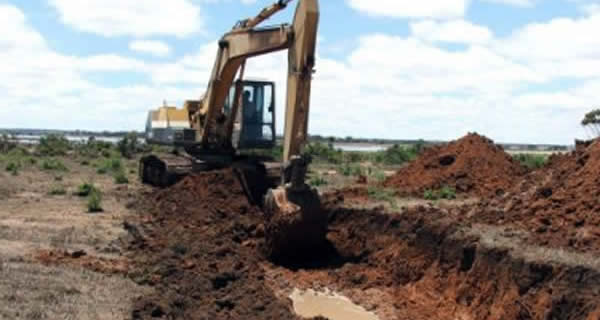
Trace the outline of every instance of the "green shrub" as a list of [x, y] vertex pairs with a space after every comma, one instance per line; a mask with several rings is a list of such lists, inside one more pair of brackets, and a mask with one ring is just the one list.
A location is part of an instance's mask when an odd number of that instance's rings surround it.
[[75, 193], [75, 195], [82, 197], [86, 197], [90, 195], [92, 193], [99, 190], [91, 183], [84, 183], [79, 186], [78, 187]]
[[448, 186], [444, 186], [443, 188], [439, 190], [439, 195], [441, 199], [447, 199], [449, 200], [456, 199], [456, 190], [453, 188]]
[[530, 169], [538, 169], [544, 167], [547, 162], [548, 158], [546, 155], [534, 154], [516, 154], [512, 156], [514, 157], [513, 158], [518, 161], [524, 166]]
[[87, 204], [88, 212], [93, 213], [102, 212], [103, 210], [101, 202], [102, 202], [102, 195], [100, 191], [96, 189], [93, 189], [90, 193], [88, 197], [88, 200]]
[[383, 182], [386, 178], [386, 176], [384, 172], [379, 170], [374, 172], [369, 176], [371, 176], [378, 182]]
[[119, 140], [117, 144], [117, 148], [122, 156], [129, 159], [133, 157], [136, 153], [140, 151], [140, 144], [138, 140], [136, 132], [129, 133], [120, 140]]
[[438, 201], [436, 200], [444, 199], [449, 200], [456, 199], [456, 191], [453, 187], [445, 186], [440, 189], [436, 190], [433, 190], [429, 189], [424, 191], [424, 196], [423, 196], [425, 200]]
[[436, 193], [432, 190], [428, 189], [424, 191], [424, 199], [427, 200], [438, 200]]
[[115, 172], [114, 179], [116, 184], [128, 184], [129, 182], [129, 180], [127, 176], [124, 171], [120, 171], [116, 173]]
[[359, 164], [345, 163], [340, 166], [340, 173], [345, 176], [358, 176], [362, 174], [363, 174], [361, 166]]
[[327, 185], [328, 183], [320, 174], [309, 179], [309, 185], [316, 187]]
[[15, 162], [11, 161], [6, 165], [5, 170], [15, 176], [18, 175], [18, 172], [21, 166], [20, 165], [18, 162]]
[[48, 158], [50, 159], [44, 159], [41, 165], [42, 170], [61, 171], [68, 171], [67, 167], [65, 166], [63, 162], [57, 159], [53, 158]]
[[120, 158], [110, 158], [110, 159], [106, 159], [100, 162], [97, 166], [98, 166], [97, 173], [100, 174], [107, 174], [108, 172], [117, 173], [123, 170], [123, 166]]
[[376, 161], [382, 163], [390, 165], [398, 165], [415, 159], [418, 154], [415, 147], [405, 147], [398, 145], [394, 145], [384, 151], [378, 152], [376, 156]]
[[80, 165], [85, 166], [89, 166], [90, 164], [91, 163], [87, 160], [82, 160], [80, 163]]
[[395, 193], [393, 190], [387, 189], [380, 187], [374, 186], [370, 186], [372, 187], [368, 187], [367, 191], [369, 198], [374, 200], [377, 201], [384, 201], [389, 203], [392, 207], [392, 208], [396, 208], [397, 207]]
[[37, 146], [37, 153], [44, 156], [62, 156], [66, 155], [71, 148], [71, 144], [64, 136], [51, 134], [45, 137], [41, 137], [38, 145]]
[[343, 157], [343, 151], [335, 149], [331, 143], [326, 145], [319, 142], [308, 144], [305, 148], [304, 153], [312, 157], [315, 161], [336, 164], [341, 164]]
[[92, 136], [88, 138], [86, 143], [77, 145], [77, 153], [82, 156], [87, 157], [97, 157], [101, 155], [106, 152], [110, 158], [110, 151], [113, 147], [112, 143], [103, 141], [99, 141], [94, 137]]
[[67, 192], [64, 186], [60, 186], [59, 185], [52, 187], [52, 188], [49, 192], [50, 195], [66, 195], [67, 193]]

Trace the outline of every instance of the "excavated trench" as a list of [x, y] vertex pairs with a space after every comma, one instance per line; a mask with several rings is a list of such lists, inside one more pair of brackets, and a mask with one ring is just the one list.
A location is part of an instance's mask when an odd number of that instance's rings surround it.
[[[305, 290], [320, 292], [323, 305], [328, 303], [332, 292], [350, 299], [357, 306], [361, 306], [381, 319], [600, 319], [600, 275], [597, 262], [593, 257], [577, 254], [570, 256], [563, 251], [525, 245], [510, 231], [483, 225], [459, 226], [436, 210], [422, 208], [395, 215], [382, 214], [374, 211], [355, 210], [333, 207], [330, 211], [330, 230], [328, 238], [337, 253], [321, 261], [319, 266], [298, 269], [264, 264], [269, 285], [281, 298]], [[332, 320], [348, 318], [329, 316]]]
[[242, 186], [230, 171], [221, 171], [190, 177], [172, 188], [147, 195], [139, 228], [141, 233], [131, 243], [130, 248], [137, 262], [137, 269], [131, 276], [138, 281], [156, 287], [155, 294], [140, 298], [132, 314], [133, 319], [167, 318], [172, 319], [299, 319], [300, 315], [315, 316], [315, 310], [333, 320], [348, 319], [349, 315], [338, 310], [353, 312], [352, 319], [478, 319], [600, 319], [600, 264], [594, 256], [534, 246], [521, 241], [521, 232], [496, 226], [459, 223], [442, 210], [426, 207], [405, 210], [393, 215], [380, 212], [345, 208], [340, 198], [333, 196], [324, 199], [329, 225], [326, 244], [309, 256], [272, 263], [264, 255], [262, 212], [247, 202]]

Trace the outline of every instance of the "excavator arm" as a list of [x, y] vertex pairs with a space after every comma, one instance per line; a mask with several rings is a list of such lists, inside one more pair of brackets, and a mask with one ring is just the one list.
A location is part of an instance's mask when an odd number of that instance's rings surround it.
[[[239, 72], [241, 80], [246, 60], [253, 57], [288, 49], [288, 59], [287, 96], [284, 136], [284, 162], [289, 162], [292, 158], [300, 156], [303, 145], [306, 141], [310, 103], [310, 92], [313, 70], [315, 63], [315, 52], [319, 15], [318, 0], [299, 0], [292, 25], [284, 24], [278, 26], [258, 29], [256, 28], [259, 24], [286, 7], [291, 0], [281, 0], [264, 9], [256, 17], [238, 22], [233, 29], [221, 38], [216, 59], [207, 90], [201, 101], [200, 108], [191, 112], [190, 117], [193, 128], [197, 131], [201, 149], [211, 152], [218, 150], [232, 150], [231, 139], [233, 124], [237, 113], [235, 109], [227, 116], [224, 111], [225, 101], [236, 76]], [[239, 87], [235, 95], [237, 104], [240, 94]]]
[[[315, 52], [319, 15], [318, 0], [299, 0], [293, 23], [264, 28], [256, 28], [259, 24], [287, 6], [293, 0], [281, 0], [262, 10], [256, 17], [240, 21], [218, 42], [218, 50], [206, 93], [197, 103], [187, 105], [191, 125], [196, 133], [195, 143], [185, 146], [188, 155], [176, 155], [169, 159], [151, 155], [140, 160], [140, 173], [143, 181], [159, 185], [167, 185], [177, 177], [187, 172], [226, 166], [228, 159], [235, 159], [235, 150], [231, 143], [234, 124], [242, 106], [240, 100], [244, 73], [247, 59], [257, 56], [288, 49], [288, 67], [286, 109], [283, 147], [284, 151], [280, 185], [275, 189], [264, 190], [242, 174], [240, 179], [251, 199], [256, 200], [257, 196], [264, 197], [265, 229], [266, 247], [274, 259], [296, 254], [319, 245], [324, 241], [327, 229], [327, 215], [322, 214], [318, 192], [306, 184], [305, 177], [310, 160], [302, 155], [302, 147], [306, 143], [310, 105], [311, 82], [315, 64]], [[225, 108], [227, 98], [235, 82], [235, 93], [232, 108]], [[256, 167], [250, 163], [251, 171], [261, 172], [266, 170], [266, 164]], [[254, 188], [261, 192], [251, 192]]]

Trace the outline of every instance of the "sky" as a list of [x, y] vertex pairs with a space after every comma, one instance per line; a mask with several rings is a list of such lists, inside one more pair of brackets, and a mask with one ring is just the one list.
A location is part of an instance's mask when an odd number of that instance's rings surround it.
[[[311, 134], [394, 139], [455, 139], [469, 132], [478, 132], [500, 142], [571, 144], [576, 137], [587, 138], [579, 124], [585, 113], [600, 105], [600, 0], [320, 0], [321, 17], [319, 30], [316, 69], [313, 81], [309, 130]], [[205, 91], [217, 49], [217, 40], [239, 20], [253, 16], [275, 0], [0, 0], [0, 21], [4, 21], [0, 34], [0, 128], [31, 128], [109, 130], [143, 130], [148, 110], [160, 106], [164, 101], [181, 106], [184, 100], [200, 98]], [[246, 76], [277, 81], [278, 131], [282, 133], [287, 57], [285, 51], [250, 59]], [[268, 21], [267, 25], [291, 22], [296, 0], [285, 11]]]

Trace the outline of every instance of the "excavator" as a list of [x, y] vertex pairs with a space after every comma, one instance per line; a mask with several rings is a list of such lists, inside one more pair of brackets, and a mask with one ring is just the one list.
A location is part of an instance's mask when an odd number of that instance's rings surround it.
[[[310, 158], [302, 153], [307, 137], [310, 103], [311, 83], [315, 65], [315, 54], [319, 16], [319, 0], [298, 0], [293, 23], [262, 27], [259, 25], [288, 6], [293, 0], [280, 0], [265, 8], [255, 17], [239, 21], [218, 42], [218, 51], [206, 92], [200, 100], [185, 101], [184, 109], [185, 121], [181, 121], [181, 112], [166, 106], [163, 111], [168, 123], [169, 115], [184, 126], [169, 137], [166, 143], [175, 145], [181, 151], [166, 155], [149, 155], [140, 160], [140, 177], [143, 182], [161, 187], [167, 187], [190, 173], [233, 167], [250, 201], [262, 207], [265, 214], [265, 235], [269, 254], [274, 257], [283, 257], [321, 244], [325, 237], [327, 226], [327, 216], [322, 214], [320, 198], [316, 190], [310, 187], [305, 181]], [[244, 79], [247, 59], [284, 50], [288, 50], [288, 73], [282, 162], [267, 157], [242, 155], [239, 151], [246, 148], [271, 148], [275, 146], [275, 86], [273, 82]], [[160, 122], [160, 112], [150, 113], [148, 120], [147, 131]], [[153, 138], [159, 141], [160, 131]]]

